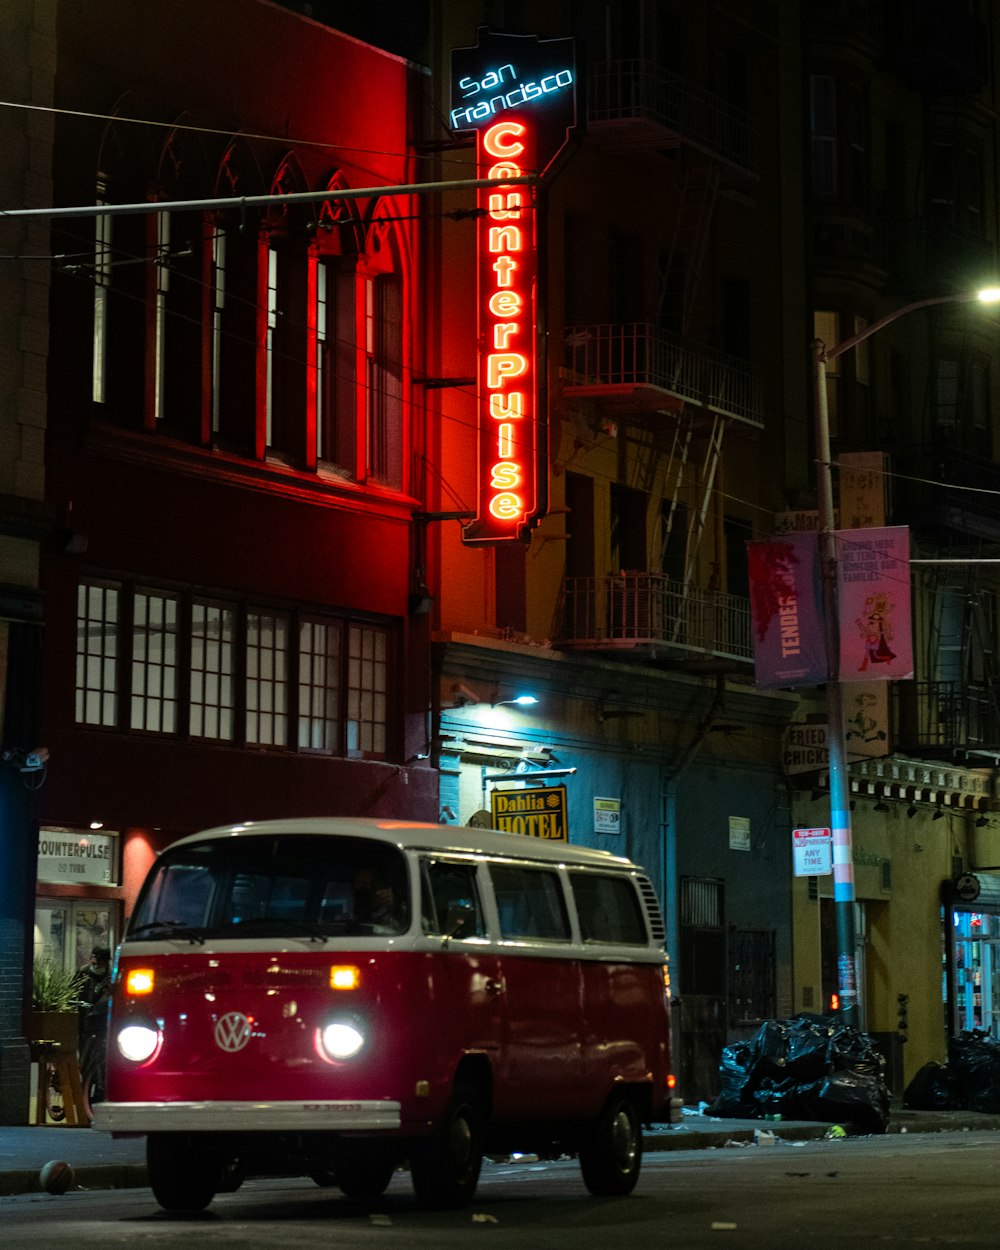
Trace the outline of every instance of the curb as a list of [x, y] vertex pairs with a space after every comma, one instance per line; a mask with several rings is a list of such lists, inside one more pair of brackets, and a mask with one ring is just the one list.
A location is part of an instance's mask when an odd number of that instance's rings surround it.
[[[786, 1142], [823, 1140], [832, 1125], [826, 1122], [802, 1123], [761, 1122], [754, 1127], [745, 1127], [746, 1121], [727, 1129], [724, 1121], [719, 1121], [719, 1127], [688, 1129], [680, 1124], [674, 1128], [655, 1127], [644, 1134], [644, 1153], [723, 1148], [754, 1144], [755, 1132], [764, 1129], [774, 1132], [777, 1146]], [[146, 1164], [102, 1163], [74, 1167], [74, 1181], [68, 1193], [78, 1193], [92, 1190], [146, 1188], [149, 1184]], [[885, 1134], [914, 1134], [947, 1133], [981, 1130], [1000, 1131], [1000, 1115], [978, 1113], [946, 1120], [910, 1116], [892, 1117]], [[39, 1182], [39, 1170], [18, 1169], [0, 1172], [0, 1196], [46, 1193]], [[843, 1125], [846, 1137], [876, 1135], [848, 1124]]]
[[[108, 1165], [85, 1165], [74, 1169], [74, 1182], [67, 1192], [74, 1193], [92, 1190], [138, 1188], [149, 1186], [146, 1165], [112, 1164]], [[0, 1173], [0, 1196], [9, 1196], [21, 1194], [42, 1194], [46, 1192], [39, 1183], [39, 1170], [20, 1170]]]

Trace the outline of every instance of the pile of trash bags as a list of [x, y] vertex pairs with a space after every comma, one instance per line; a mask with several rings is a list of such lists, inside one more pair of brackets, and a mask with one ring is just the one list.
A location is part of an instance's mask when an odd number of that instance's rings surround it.
[[849, 1122], [868, 1132], [885, 1133], [889, 1119], [890, 1094], [884, 1077], [885, 1059], [869, 1036], [847, 1025], [837, 1016], [803, 1014], [788, 1020], [763, 1022], [753, 1040], [726, 1045], [720, 1066], [721, 1090], [710, 1109], [710, 1114], [735, 1118], [775, 1117], [836, 1123]]
[[949, 1040], [947, 1064], [930, 1062], [919, 1070], [904, 1091], [903, 1098], [904, 1107], [917, 1110], [967, 1110], [990, 1113], [1000, 1113], [1000, 1044], [983, 1030], [964, 1031]]

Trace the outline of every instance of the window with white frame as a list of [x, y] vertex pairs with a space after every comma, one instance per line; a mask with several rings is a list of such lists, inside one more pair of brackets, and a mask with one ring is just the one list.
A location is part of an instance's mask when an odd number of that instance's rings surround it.
[[298, 747], [311, 752], [333, 753], [338, 747], [343, 629], [340, 622], [303, 618], [299, 628], [298, 673]]
[[195, 599], [191, 611], [190, 710], [190, 732], [193, 737], [229, 741], [234, 738], [234, 677], [233, 673], [235, 614], [233, 605]]
[[85, 582], [78, 587], [75, 719], [80, 724], [114, 727], [118, 722], [119, 593], [117, 586], [99, 582]]
[[255, 610], [248, 613], [246, 625], [246, 742], [251, 745], [284, 747], [287, 743], [288, 701], [288, 666], [289, 622], [286, 614]]
[[393, 651], [391, 627], [308, 611], [252, 605], [193, 593], [91, 578], [78, 587], [76, 722], [149, 734], [174, 735], [255, 748], [263, 747], [337, 756], [387, 757], [391, 740], [389, 689]]
[[131, 643], [130, 722], [131, 729], [154, 733], [174, 734], [177, 729], [177, 679], [178, 603], [177, 596], [149, 590], [137, 589], [133, 597]]
[[353, 625], [348, 630], [347, 696], [347, 748], [349, 754], [383, 756], [387, 750], [388, 635], [386, 629]]

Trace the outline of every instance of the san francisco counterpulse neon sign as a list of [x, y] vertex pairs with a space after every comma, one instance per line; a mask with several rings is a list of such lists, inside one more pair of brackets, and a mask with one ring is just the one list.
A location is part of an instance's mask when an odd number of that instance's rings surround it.
[[539, 272], [537, 228], [538, 202], [528, 188], [505, 181], [546, 168], [564, 144], [575, 119], [575, 69], [572, 63], [573, 40], [541, 41], [533, 37], [481, 34], [478, 47], [453, 52], [452, 126], [457, 130], [476, 129], [478, 176], [496, 184], [480, 190], [478, 239], [479, 419], [478, 502], [476, 518], [464, 529], [463, 540], [471, 544], [495, 544], [523, 539], [547, 510], [547, 424], [539, 364], [537, 309]]

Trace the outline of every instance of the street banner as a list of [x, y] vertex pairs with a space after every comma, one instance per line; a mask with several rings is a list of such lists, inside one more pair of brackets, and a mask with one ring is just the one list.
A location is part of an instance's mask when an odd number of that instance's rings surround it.
[[754, 540], [747, 543], [756, 685], [761, 688], [821, 685], [829, 678], [822, 612], [817, 534], [789, 532], [776, 540]]
[[835, 531], [840, 646], [839, 680], [856, 682], [881, 681], [913, 678], [913, 666], [910, 597], [909, 530], [906, 526]]

